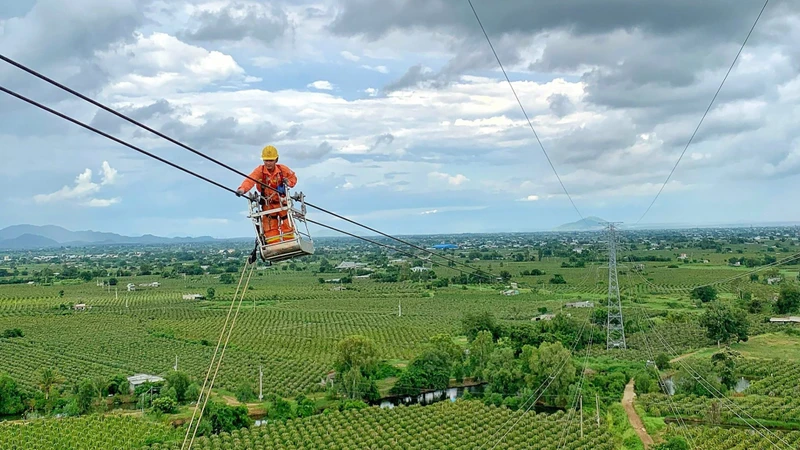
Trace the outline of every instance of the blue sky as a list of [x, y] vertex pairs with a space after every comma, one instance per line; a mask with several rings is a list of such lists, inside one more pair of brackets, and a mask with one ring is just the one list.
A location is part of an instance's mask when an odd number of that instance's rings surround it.
[[[387, 232], [399, 234], [545, 230], [579, 219], [533, 136], [466, 3], [454, 0], [269, 2], [229, 1], [37, 0], [0, 6], [0, 52], [75, 88], [247, 173], [259, 162], [260, 147], [271, 143], [280, 150], [281, 162], [297, 171], [300, 188], [311, 202]], [[683, 149], [761, 6], [751, 2], [646, 2], [615, 0], [601, 6], [581, 1], [503, 2], [494, 6], [483, 0], [474, 2], [545, 147], [581, 214], [634, 224], [652, 200]], [[25, 223], [131, 234], [245, 236], [251, 233], [244, 200], [7, 96], [0, 97], [0, 227]], [[796, 125], [800, 95], [800, 9], [796, 2], [775, 1], [770, 4], [694, 142], [644, 223], [739, 223], [800, 220], [800, 202], [793, 201], [800, 172], [800, 130]], [[3, 63], [0, 83], [235, 189], [241, 177], [130, 126]], [[354, 227], [315, 211], [311, 218], [354, 232]]]

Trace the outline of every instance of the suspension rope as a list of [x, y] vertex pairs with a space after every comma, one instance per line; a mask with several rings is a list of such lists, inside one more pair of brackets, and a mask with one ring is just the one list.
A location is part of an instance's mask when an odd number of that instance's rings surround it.
[[[197, 408], [203, 398], [211, 371], [226, 330], [228, 325], [229, 320], [242, 284], [247, 267], [246, 263], [242, 269], [236, 290], [231, 301], [225, 321], [222, 328], [210, 363], [203, 382], [198, 399], [191, 418], [189, 424], [186, 437], [187, 437], [198, 410]], [[186, 444], [186, 438], [185, 438], [182, 446]]]
[[715, 93], [691, 136], [686, 145], [660, 189], [646, 210], [635, 224], [641, 223], [641, 221], [650, 210], [664, 189], [686, 152], [715, 101], [724, 84], [736, 63], [745, 46], [769, 1], [765, 1], [748, 33]]
[[[239, 301], [229, 329], [219, 358], [216, 363], [214, 374], [209, 385], [208, 395], [206, 396], [200, 411], [195, 427], [188, 445], [187, 450], [190, 450], [200, 425], [205, 408], [207, 404], [222, 362], [224, 354], [230, 340], [234, 326], [240, 310], [244, 296], [247, 292], [252, 274], [257, 264], [254, 263], [250, 265], [250, 270], [243, 289], [239, 297]], [[191, 427], [191, 423], [188, 430], [187, 428], [187, 436]], [[197, 409], [199, 404], [194, 407]], [[245, 268], [249, 265], [246, 263]]]

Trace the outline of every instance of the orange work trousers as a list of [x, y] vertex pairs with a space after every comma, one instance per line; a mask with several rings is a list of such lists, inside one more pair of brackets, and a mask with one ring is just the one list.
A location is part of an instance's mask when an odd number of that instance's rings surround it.
[[[262, 228], [267, 244], [271, 244], [294, 239], [294, 230], [289, 220], [287, 211], [280, 211], [272, 214], [261, 216]], [[271, 201], [262, 209], [267, 210], [275, 209], [281, 207], [280, 201]]]

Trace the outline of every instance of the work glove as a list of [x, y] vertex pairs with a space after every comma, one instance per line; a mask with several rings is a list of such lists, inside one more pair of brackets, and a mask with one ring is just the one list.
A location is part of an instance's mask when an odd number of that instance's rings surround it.
[[285, 195], [286, 193], [286, 187], [284, 183], [282, 183], [278, 185], [276, 189], [277, 193], [281, 195]]
[[241, 197], [244, 193], [245, 192], [241, 189], [237, 189], [236, 191], [236, 195], [239, 197]]

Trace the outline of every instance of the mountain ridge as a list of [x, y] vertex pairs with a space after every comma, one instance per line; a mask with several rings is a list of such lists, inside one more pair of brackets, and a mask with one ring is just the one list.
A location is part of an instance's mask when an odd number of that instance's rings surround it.
[[231, 239], [220, 239], [209, 236], [191, 237], [177, 237], [169, 238], [147, 234], [140, 236], [127, 236], [115, 233], [89, 230], [79, 231], [72, 231], [56, 225], [47, 225], [41, 226], [26, 224], [19, 224], [0, 229], [0, 249], [30, 249], [66, 246], [105, 245], [126, 244], [160, 244], [183, 243], [222, 242]]

